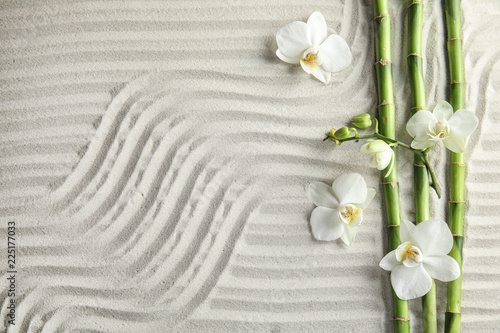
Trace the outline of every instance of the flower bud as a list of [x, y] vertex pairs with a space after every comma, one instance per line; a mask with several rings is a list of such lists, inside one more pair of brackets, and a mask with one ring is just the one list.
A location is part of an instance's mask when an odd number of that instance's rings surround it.
[[341, 140], [346, 139], [351, 136], [351, 131], [349, 128], [345, 127], [341, 127], [341, 128], [333, 133], [333, 137], [338, 140]]
[[370, 115], [366, 113], [353, 117], [351, 121], [354, 126], [361, 129], [366, 129], [372, 126], [372, 120]]
[[385, 141], [381, 140], [368, 140], [368, 142], [361, 147], [360, 152], [372, 155], [372, 160], [369, 165], [371, 167], [376, 168], [379, 170], [383, 170], [388, 167], [390, 167], [385, 176], [389, 175], [393, 168], [394, 164], [394, 153], [392, 149]]

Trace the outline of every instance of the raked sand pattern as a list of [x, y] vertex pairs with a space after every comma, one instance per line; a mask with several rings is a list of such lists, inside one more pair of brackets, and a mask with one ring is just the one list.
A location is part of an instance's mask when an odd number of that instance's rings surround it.
[[[1, 238], [6, 239], [6, 222], [16, 220], [18, 261], [16, 325], [6, 329], [4, 321], [7, 314], [6, 258], [1, 255], [0, 332], [387, 332], [391, 324], [391, 301], [388, 274], [377, 266], [385, 251], [386, 233], [380, 193], [371, 205], [353, 246], [313, 241], [307, 220], [314, 206], [305, 197], [304, 186], [312, 180], [330, 182], [343, 172], [362, 172], [369, 186], [379, 189], [379, 173], [366, 167], [368, 158], [359, 153], [360, 142], [336, 147], [322, 141], [322, 133], [365, 111], [374, 114], [376, 106], [371, 2], [367, 1], [318, 1], [313, 4], [296, 1], [28, 1], [12, 0], [0, 2], [0, 123]], [[500, 48], [500, 12], [492, 1], [464, 1], [464, 48], [467, 84], [467, 106], [480, 117], [480, 130], [469, 140], [468, 207], [464, 256], [463, 332], [500, 332], [500, 226], [500, 175]], [[274, 35], [281, 26], [293, 20], [305, 20], [315, 9], [323, 13], [329, 25], [350, 44], [355, 58], [350, 68], [334, 75], [328, 87], [276, 59]], [[447, 65], [441, 2], [426, 1], [424, 35], [426, 88], [429, 107], [447, 96]], [[406, 2], [392, 2], [394, 79], [400, 138], [409, 140], [403, 126], [410, 113], [404, 41]], [[412, 157], [401, 150], [399, 170], [404, 218], [412, 219]], [[447, 154], [440, 146], [433, 155], [442, 185], [446, 183]], [[446, 198], [432, 197], [434, 216], [446, 219]], [[420, 300], [411, 301], [413, 319], [421, 316]], [[445, 304], [438, 302], [442, 330]], [[445, 295], [445, 284], [438, 282], [438, 295]], [[422, 331], [421, 321], [413, 320], [415, 332]], [[0, 252], [7, 253], [4, 240]]]

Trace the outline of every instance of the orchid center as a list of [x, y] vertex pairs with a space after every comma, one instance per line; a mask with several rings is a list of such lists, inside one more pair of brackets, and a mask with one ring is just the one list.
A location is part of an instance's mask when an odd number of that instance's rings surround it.
[[398, 261], [403, 263], [407, 267], [414, 267], [419, 265], [423, 261], [423, 257], [421, 251], [418, 247], [411, 245], [410, 242], [405, 242], [398, 246], [396, 250], [396, 257]]
[[341, 205], [339, 208], [339, 212], [341, 220], [346, 224], [350, 226], [357, 225], [361, 222], [362, 218], [362, 209], [351, 204], [344, 204], [346, 205]]
[[447, 120], [443, 119], [436, 122], [432, 122], [429, 131], [430, 129], [430, 135], [433, 140], [438, 141], [444, 139], [449, 136], [450, 132], [449, 124], [448, 124]]
[[320, 60], [319, 56], [318, 51], [312, 49], [308, 49], [304, 54], [304, 55], [301, 61], [303, 64], [313, 68], [317, 68], [322, 63]]

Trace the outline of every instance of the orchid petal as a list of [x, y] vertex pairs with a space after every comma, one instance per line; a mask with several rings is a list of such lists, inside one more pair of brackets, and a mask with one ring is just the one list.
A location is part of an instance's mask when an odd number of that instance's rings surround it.
[[365, 209], [369, 206], [376, 194], [376, 190], [373, 188], [367, 188], [367, 194], [366, 199], [362, 204], [361, 202], [360, 208]]
[[420, 223], [415, 227], [412, 233], [412, 236], [414, 240], [418, 245], [425, 257], [432, 256], [446, 255], [451, 251], [453, 244], [453, 237], [449, 228], [445, 222], [438, 220], [428, 220]]
[[411, 137], [421, 139], [427, 137], [429, 127], [429, 123], [434, 119], [435, 119], [434, 115], [430, 112], [426, 110], [422, 110], [415, 113], [409, 120], [406, 126], [407, 131]]
[[324, 207], [318, 207], [313, 210], [310, 220], [313, 235], [317, 240], [324, 241], [331, 241], [337, 239], [342, 235], [344, 231], [343, 224], [340, 220], [339, 214], [337, 210], [332, 209]]
[[402, 264], [398, 261], [396, 257], [396, 250], [394, 250], [389, 252], [389, 253], [385, 255], [379, 264], [379, 266], [385, 270], [390, 271], [391, 271], [397, 266]]
[[415, 243], [415, 241], [411, 234], [413, 234], [416, 227], [412, 222], [405, 220], [404, 219], [401, 223], [400, 230], [400, 237], [401, 243], [409, 242], [411, 243]]
[[288, 24], [279, 30], [276, 36], [277, 45], [280, 50], [280, 52], [288, 58], [293, 58], [302, 57], [305, 50], [312, 46], [311, 42], [310, 31], [308, 25], [304, 22], [299, 21], [295, 21]]
[[384, 177], [388, 177], [389, 175], [392, 171], [395, 165], [394, 158], [394, 153], [391, 148], [391, 158], [390, 162], [389, 167]]
[[374, 168], [378, 168], [378, 162], [376, 156], [377, 155], [372, 155], [372, 158], [369, 164], [370, 167]]
[[301, 57], [300, 56], [294, 57], [288, 57], [283, 54], [279, 48], [276, 52], [276, 54], [278, 57], [280, 59], [285, 62], [292, 64], [299, 64], [301, 59]]
[[350, 174], [345, 174], [340, 176], [333, 182], [332, 187], [337, 199], [339, 200], [339, 204], [360, 204], [366, 201], [367, 193], [367, 187], [364, 178], [360, 175], [356, 173], [352, 173]]
[[464, 109], [460, 109], [455, 112], [448, 122], [452, 133], [456, 136], [460, 138], [464, 138], [468, 136], [475, 130], [477, 126], [479, 121], [477, 116], [473, 112]]
[[377, 160], [377, 169], [379, 170], [383, 170], [391, 163], [393, 156], [393, 151], [390, 149], [385, 151], [377, 153], [375, 156]]
[[370, 154], [377, 153], [389, 150], [391, 148], [390, 147], [386, 142], [382, 140], [378, 140], [368, 139], [366, 143], [360, 147], [360, 152]]
[[444, 140], [443, 138], [443, 143], [447, 149], [448, 149], [453, 152], [458, 153], [463, 153], [465, 150], [465, 140], [466, 139], [455, 136], [453, 132], [451, 132]]
[[352, 54], [346, 41], [341, 37], [337, 35], [329, 35], [326, 39], [318, 48], [318, 54], [321, 55], [322, 64], [321, 66], [328, 72], [337, 72], [343, 69], [349, 65], [352, 61]]
[[324, 16], [320, 12], [316, 11], [310, 15], [307, 21], [307, 25], [310, 30], [311, 42], [314, 47], [318, 47], [326, 39], [327, 33], [327, 25]]
[[320, 65], [316, 70], [311, 73], [312, 75], [322, 82], [326, 84], [329, 83], [331, 77], [331, 73], [327, 71], [325, 71]]
[[411, 147], [415, 149], [426, 149], [426, 148], [434, 146], [437, 142], [429, 139], [425, 139], [421, 140], [414, 139], [411, 144]]
[[321, 206], [334, 209], [338, 208], [339, 204], [337, 199], [335, 197], [332, 187], [324, 183], [320, 182], [315, 182], [308, 185], [306, 189], [308, 195], [311, 201], [317, 206]]
[[350, 226], [344, 224], [343, 226], [344, 230], [343, 234], [341, 236], [342, 241], [347, 245], [351, 245], [353, 242], [354, 241], [357, 229], [356, 227]]
[[429, 274], [425, 270], [422, 264], [414, 267], [407, 267], [403, 265], [398, 265], [391, 271], [391, 283], [396, 294], [401, 300], [409, 300], [423, 296], [429, 292], [432, 286], [432, 279]]
[[431, 277], [444, 282], [449, 282], [454, 280], [460, 277], [460, 267], [455, 259], [447, 255], [443, 255], [441, 256], [434, 256], [426, 257], [423, 263], [424, 267]]
[[444, 119], [447, 120], [451, 118], [453, 114], [453, 107], [447, 102], [443, 100], [442, 100], [434, 107], [433, 112], [434, 117], [439, 121]]

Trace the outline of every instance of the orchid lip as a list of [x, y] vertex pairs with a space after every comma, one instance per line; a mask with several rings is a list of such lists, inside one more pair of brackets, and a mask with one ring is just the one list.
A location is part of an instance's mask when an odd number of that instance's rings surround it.
[[421, 250], [417, 247], [413, 245], [409, 242], [405, 242], [398, 246], [396, 250], [396, 259], [400, 262], [402, 262], [404, 266], [409, 267], [414, 267], [419, 265], [423, 260], [423, 256]]
[[439, 141], [444, 139], [448, 137], [450, 133], [450, 128], [447, 120], [445, 119], [441, 119], [443, 120], [435, 121], [431, 121], [429, 124], [429, 135], [433, 141]]
[[304, 52], [304, 54], [302, 60], [303, 61], [311, 65], [315, 65], [317, 66], [322, 64], [322, 62], [319, 55], [318, 50], [313, 47], [312, 47], [308, 49]]
[[341, 221], [346, 224], [350, 226], [353, 226], [354, 224], [358, 224], [361, 222], [362, 218], [362, 209], [354, 205], [350, 204], [347, 204], [339, 206], [339, 213]]

